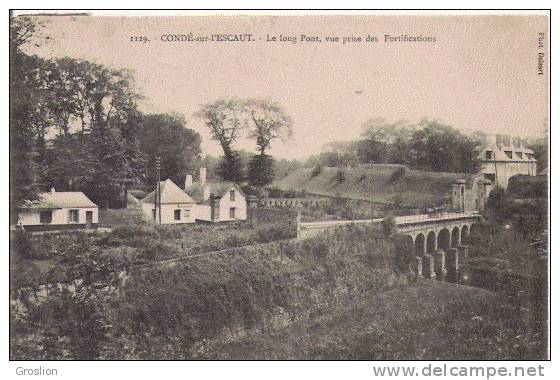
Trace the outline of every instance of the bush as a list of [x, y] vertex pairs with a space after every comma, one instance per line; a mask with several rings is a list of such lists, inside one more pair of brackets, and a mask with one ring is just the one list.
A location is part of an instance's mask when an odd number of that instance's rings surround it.
[[36, 250], [29, 233], [23, 230], [17, 230], [13, 233], [12, 244], [12, 251], [16, 255], [22, 258], [32, 259], [36, 258], [40, 258], [42, 256], [38, 250]]
[[155, 228], [150, 226], [138, 225], [124, 225], [115, 227], [110, 234], [112, 236], [120, 239], [131, 240], [137, 237], [149, 238], [154, 239], [158, 239], [159, 235]]
[[339, 184], [343, 182], [344, 182], [345, 178], [345, 174], [343, 170], [342, 169], [338, 169], [335, 175], [335, 182]]
[[405, 176], [406, 174], [406, 168], [401, 166], [393, 172], [390, 178], [390, 182], [395, 182], [399, 180]]
[[322, 173], [323, 169], [323, 166], [320, 164], [316, 164], [311, 173], [311, 176], [312, 178], [317, 176]]
[[383, 218], [382, 224], [382, 228], [384, 236], [389, 237], [393, 236], [396, 230], [396, 226], [394, 217], [390, 216]]
[[548, 182], [546, 176], [536, 176], [516, 175], [509, 179], [507, 190], [509, 196], [516, 198], [526, 199], [533, 198], [547, 198], [548, 190]]

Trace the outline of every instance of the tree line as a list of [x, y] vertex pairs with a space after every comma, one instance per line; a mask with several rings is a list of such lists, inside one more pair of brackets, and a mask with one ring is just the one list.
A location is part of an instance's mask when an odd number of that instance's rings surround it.
[[[16, 208], [26, 200], [35, 200], [39, 192], [54, 187], [58, 191], [83, 191], [88, 197], [101, 206], [121, 207], [130, 186], [140, 186], [147, 190], [155, 184], [158, 177], [155, 160], [160, 160], [160, 179], [169, 178], [181, 185], [186, 174], [193, 173], [198, 167], [208, 164], [212, 170], [211, 175], [255, 187], [262, 187], [272, 182], [276, 174], [276, 161], [267, 153], [273, 141], [290, 137], [292, 120], [281, 106], [272, 101], [264, 99], [222, 99], [202, 105], [196, 114], [209, 129], [213, 140], [217, 141], [223, 149], [223, 156], [219, 159], [209, 156], [201, 160], [200, 135], [187, 127], [183, 116], [175, 113], [147, 114], [140, 111], [139, 105], [143, 97], [136, 87], [132, 73], [124, 69], [114, 69], [97, 63], [67, 57], [47, 59], [26, 53], [26, 47], [45, 44], [50, 38], [41, 34], [41, 25], [27, 16], [10, 19], [10, 137], [11, 205]], [[256, 154], [238, 149], [234, 146], [241, 137], [254, 139]], [[278, 162], [280, 172], [286, 172], [295, 164], [284, 160]]]
[[[382, 118], [374, 118], [366, 121], [362, 126], [362, 132], [358, 139], [351, 141], [337, 141], [324, 145], [322, 153], [310, 157], [305, 163], [305, 167], [314, 167], [318, 172], [322, 166], [335, 167], [355, 166], [359, 164], [371, 163], [390, 164], [402, 164], [414, 169], [438, 172], [476, 173], [479, 169], [479, 162], [478, 157], [482, 143], [483, 133], [477, 132], [466, 134], [454, 127], [436, 120], [423, 119], [418, 122], [410, 122], [406, 120], [399, 120], [395, 122], [390, 122]], [[548, 140], [546, 127], [543, 137], [526, 139], [525, 145], [534, 151], [539, 172], [548, 166]]]
[[185, 174], [193, 171], [200, 154], [200, 137], [198, 133], [185, 127], [186, 122], [180, 114], [144, 114], [138, 109], [142, 96], [136, 88], [132, 74], [127, 70], [110, 68], [93, 62], [70, 58], [45, 59], [25, 52], [26, 46], [43, 44], [48, 38], [40, 34], [41, 25], [26, 17], [11, 18], [10, 29], [10, 155], [11, 206], [16, 207], [26, 200], [35, 200], [39, 192], [54, 187], [59, 191], [82, 191], [95, 202], [103, 206], [119, 206], [128, 187], [140, 183], [152, 185], [156, 182], [155, 159], [161, 157], [161, 176], [178, 181], [184, 179]]
[[373, 163], [402, 164], [414, 169], [441, 172], [453, 172], [470, 173], [478, 171], [478, 147], [481, 142], [480, 135], [476, 134], [468, 135], [461, 133], [458, 129], [435, 120], [424, 119], [417, 123], [401, 120], [392, 123], [380, 118], [374, 118], [366, 121], [362, 127], [362, 132], [359, 138], [353, 141], [345, 142], [334, 142], [326, 145], [321, 154], [312, 157], [306, 162], [306, 166], [353, 166], [366, 163]]

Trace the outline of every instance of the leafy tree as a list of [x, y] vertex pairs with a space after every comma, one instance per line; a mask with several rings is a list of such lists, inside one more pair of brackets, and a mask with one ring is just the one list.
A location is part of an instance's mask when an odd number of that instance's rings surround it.
[[548, 129], [548, 122], [545, 122], [545, 127], [542, 136], [537, 138], [532, 138], [528, 140], [528, 148], [534, 151], [534, 156], [537, 161], [537, 170], [540, 172], [548, 167], [548, 150], [549, 146]]
[[267, 149], [269, 149], [272, 143], [276, 139], [284, 139], [292, 136], [292, 120], [283, 108], [278, 104], [268, 100], [262, 99], [252, 99], [245, 102], [245, 109], [249, 116], [249, 137], [255, 139], [259, 154], [264, 155]]
[[141, 117], [140, 124], [136, 131], [136, 136], [139, 142], [139, 150], [145, 155], [145, 162], [146, 184], [152, 186], [157, 180], [156, 163], [156, 156], [161, 156], [161, 179], [170, 178], [181, 187], [186, 175], [194, 173], [201, 151], [200, 147], [201, 139], [199, 134], [191, 129], [186, 128], [186, 122], [183, 116], [176, 114], [148, 114]]
[[231, 181], [239, 183], [243, 180], [244, 177], [242, 161], [238, 152], [232, 151], [229, 157], [222, 157], [216, 169], [216, 173], [225, 181]]
[[407, 121], [403, 119], [393, 123], [388, 122], [382, 118], [374, 118], [366, 121], [361, 128], [363, 129], [362, 136], [364, 139], [359, 146], [361, 155], [363, 162], [369, 162], [373, 161], [383, 163], [408, 164], [412, 161], [411, 153], [409, 148], [412, 135], [414, 131], [415, 127]]
[[202, 119], [210, 130], [212, 139], [218, 142], [222, 148], [224, 155], [222, 161], [217, 169], [218, 174], [225, 180], [230, 180], [240, 182], [243, 178], [243, 173], [239, 157], [234, 148], [234, 144], [240, 136], [245, 126], [243, 120], [245, 109], [244, 105], [239, 101], [235, 99], [221, 99], [214, 102], [202, 105], [200, 110], [194, 114]]
[[276, 139], [284, 139], [292, 136], [292, 120], [281, 106], [268, 100], [262, 99], [250, 99], [244, 103], [245, 112], [248, 114], [249, 132], [249, 137], [255, 139], [257, 147], [258, 154], [251, 159], [248, 169], [248, 178], [251, 184], [255, 186], [264, 186], [271, 183], [274, 178], [274, 162], [272, 158], [266, 154], [266, 150], [269, 149], [272, 143]]
[[476, 171], [478, 164], [477, 142], [473, 139], [467, 136], [463, 135], [457, 130], [449, 126], [436, 121], [423, 120], [420, 125], [421, 129], [415, 131], [412, 136], [410, 147], [413, 157], [412, 166], [420, 169], [427, 170], [449, 172], [472, 172]]
[[37, 103], [44, 99], [38, 67], [40, 60], [24, 53], [22, 49], [32, 42], [37, 33], [40, 26], [28, 17], [10, 18], [10, 77], [9, 81], [10, 101], [10, 174], [10, 184], [11, 188], [10, 197], [10, 204], [13, 209], [27, 199], [32, 200], [37, 198], [38, 188], [36, 182], [37, 173], [35, 132], [38, 124], [42, 123], [43, 119], [38, 111]]
[[274, 158], [266, 154], [261, 154], [257, 155], [254, 155], [249, 162], [248, 167], [248, 182], [254, 186], [261, 187], [265, 186], [271, 183], [274, 179]]

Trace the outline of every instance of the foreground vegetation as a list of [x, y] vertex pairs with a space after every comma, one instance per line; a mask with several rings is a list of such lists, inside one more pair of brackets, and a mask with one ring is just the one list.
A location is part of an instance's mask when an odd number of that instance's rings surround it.
[[142, 224], [136, 210], [110, 210], [100, 217], [109, 217], [113, 227], [110, 233], [86, 234], [82, 232], [74, 232], [33, 236], [19, 230], [13, 237], [10, 259], [11, 287], [15, 289], [22, 286], [33, 286], [46, 283], [65, 282], [79, 278], [92, 282], [104, 279], [109, 273], [121, 270], [130, 266], [189, 256], [231, 248], [292, 238], [296, 237], [296, 214], [290, 210], [262, 210], [256, 212], [254, 220], [218, 224], [162, 225]]
[[91, 287], [79, 286], [75, 295], [54, 291], [45, 303], [26, 302], [23, 298], [11, 304], [11, 359], [317, 359], [542, 359], [546, 357], [546, 334], [542, 327], [528, 322], [536, 316], [513, 296], [517, 290], [492, 292], [476, 288], [421, 279], [413, 280], [398, 258], [402, 256], [387, 228], [354, 225], [336, 229], [319, 237], [300, 241], [283, 241], [234, 249], [214, 255], [195, 257], [171, 267], [154, 267], [149, 270], [129, 271], [130, 279], [117, 295], [110, 296]]

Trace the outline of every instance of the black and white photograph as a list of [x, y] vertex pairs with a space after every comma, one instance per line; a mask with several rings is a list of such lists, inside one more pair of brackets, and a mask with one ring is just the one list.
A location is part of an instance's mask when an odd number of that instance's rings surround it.
[[[442, 11], [418, 12], [221, 12], [187, 13], [72, 11], [61, 12], [10, 10], [9, 33], [9, 361], [47, 361], [17, 367], [18, 375], [55, 375], [58, 361], [343, 361], [545, 361], [550, 359], [549, 155], [550, 121], [550, 11], [456, 13]], [[376, 364], [371, 377], [391, 376], [387, 368]], [[456, 366], [447, 376], [477, 377]], [[516, 377], [532, 374], [524, 367]]]

